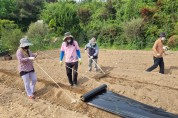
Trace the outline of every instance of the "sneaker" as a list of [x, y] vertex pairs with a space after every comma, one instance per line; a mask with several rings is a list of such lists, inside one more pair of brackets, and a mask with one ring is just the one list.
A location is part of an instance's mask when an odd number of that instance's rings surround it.
[[72, 85], [75, 87], [77, 87], [77, 84]]
[[143, 72], [151, 72], [147, 70], [146, 70]]
[[95, 71], [97, 71], [97, 68], [94, 68]]

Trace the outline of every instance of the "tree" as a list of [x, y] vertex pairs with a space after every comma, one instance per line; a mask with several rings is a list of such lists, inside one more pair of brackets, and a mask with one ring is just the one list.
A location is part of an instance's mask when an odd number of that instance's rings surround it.
[[2, 48], [11, 49], [13, 53], [14, 52], [15, 52], [19, 45], [19, 41], [22, 37], [23, 33], [21, 31], [18, 27], [18, 25], [13, 22], [15, 21], [5, 20], [0, 20], [0, 30], [1, 34], [0, 35], [0, 39], [1, 45], [4, 45], [1, 47], [0, 48], [4, 47]]
[[16, 6], [16, 1], [14, 0], [0, 0], [0, 18], [3, 19], [12, 19], [12, 15], [13, 11], [14, 11], [18, 8], [14, 7]]
[[89, 21], [91, 16], [91, 12], [90, 9], [86, 8], [82, 7], [84, 8], [79, 8], [78, 13], [79, 18], [80, 22], [84, 24], [84, 25], [88, 25], [87, 24]]
[[41, 13], [41, 19], [42, 19], [51, 27], [49, 28], [54, 28], [56, 33], [59, 35], [63, 35], [65, 32], [70, 31], [72, 34], [79, 35], [81, 28], [79, 24], [79, 17], [77, 15], [77, 6], [75, 4], [71, 3], [57, 2], [59, 3], [56, 3], [46, 4], [45, 7]]
[[1, 0], [0, 3], [0, 7], [1, 5], [0, 10], [1, 8], [0, 13], [0, 17], [4, 19], [9, 19], [15, 21], [15, 23], [16, 23], [21, 27], [23, 31], [26, 31], [28, 27], [28, 26], [31, 22], [35, 22], [38, 18], [38, 16], [43, 6], [43, 4], [44, 0]]

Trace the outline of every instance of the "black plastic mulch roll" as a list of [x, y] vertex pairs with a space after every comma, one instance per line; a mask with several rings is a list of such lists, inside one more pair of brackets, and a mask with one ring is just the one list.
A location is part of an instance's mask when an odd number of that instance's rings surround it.
[[178, 115], [173, 114], [165, 111], [165, 110], [144, 104], [140, 102], [126, 97], [106, 90], [107, 86], [106, 85], [102, 85], [95, 89], [82, 96], [81, 97], [82, 100], [88, 104], [95, 107], [106, 111], [117, 115], [126, 118], [178, 118]]
[[100, 86], [85, 94], [81, 96], [81, 100], [85, 102], [93, 98], [100, 93], [104, 92], [105, 91], [106, 91], [107, 86], [108, 85], [104, 84]]

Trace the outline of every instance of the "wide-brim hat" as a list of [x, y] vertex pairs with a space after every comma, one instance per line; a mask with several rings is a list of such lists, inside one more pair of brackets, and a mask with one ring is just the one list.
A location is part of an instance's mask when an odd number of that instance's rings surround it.
[[166, 37], [166, 35], [163, 31], [162, 33], [160, 33], [159, 37]]
[[32, 45], [32, 42], [31, 44], [27, 38], [23, 38], [21, 39], [20, 40], [20, 47], [24, 47]]
[[67, 38], [69, 38], [67, 37], [73, 38], [73, 37], [70, 32], [66, 32], [64, 35], [63, 41], [67, 40], [65, 39]]
[[94, 37], [92, 37], [91, 40], [92, 43], [95, 43], [96, 42], [96, 38]]

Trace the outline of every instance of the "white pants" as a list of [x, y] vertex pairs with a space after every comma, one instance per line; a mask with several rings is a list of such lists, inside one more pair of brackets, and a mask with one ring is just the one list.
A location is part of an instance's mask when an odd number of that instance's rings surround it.
[[36, 80], [37, 80], [35, 72], [31, 72], [26, 74], [22, 76], [21, 76], [23, 80], [26, 92], [28, 96], [33, 96], [34, 90], [35, 92], [35, 88]]

